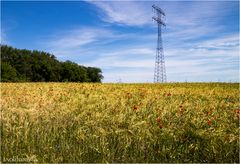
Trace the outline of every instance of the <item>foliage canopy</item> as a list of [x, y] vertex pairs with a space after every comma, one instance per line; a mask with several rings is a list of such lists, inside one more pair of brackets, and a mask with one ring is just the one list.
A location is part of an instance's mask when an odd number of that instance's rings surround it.
[[82, 66], [70, 61], [61, 62], [57, 60], [55, 56], [51, 54], [46, 52], [33, 50], [33, 51], [28, 50], [24, 49], [18, 49], [5, 45], [1, 45], [1, 82], [15, 82], [19, 81], [26, 82], [68, 82], [66, 81], [73, 82], [99, 82], [103, 79], [102, 72], [100, 68]]

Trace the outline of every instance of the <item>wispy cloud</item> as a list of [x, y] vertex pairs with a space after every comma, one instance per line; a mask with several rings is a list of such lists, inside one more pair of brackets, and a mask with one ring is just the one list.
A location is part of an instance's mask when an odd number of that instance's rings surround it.
[[101, 17], [104, 21], [112, 23], [116, 23], [126, 25], [143, 25], [151, 23], [151, 18], [149, 18], [149, 12], [151, 13], [151, 9], [150, 7], [148, 12], [142, 2], [126, 1], [110, 1], [106, 2], [100, 1], [91, 1], [90, 3], [96, 6], [101, 9], [104, 13], [104, 15], [101, 15]]
[[[220, 15], [223, 15], [232, 8], [228, 5], [222, 5], [222, 3], [211, 1], [207, 2], [203, 2], [199, 1], [193, 3], [191, 2], [187, 2], [182, 5], [183, 2], [159, 1], [103, 1], [87, 1], [97, 7], [98, 7], [103, 14], [100, 13], [101, 17], [100, 17], [103, 21], [111, 23], [115, 23], [134, 26], [141, 25], [147, 25], [152, 24], [151, 17], [153, 14], [151, 7], [154, 3], [158, 5], [166, 12], [166, 22], [168, 26], [192, 26], [208, 24], [208, 25], [214, 23], [214, 21], [221, 19]], [[221, 13], [218, 12], [221, 11]]]
[[[88, 46], [101, 46], [105, 44], [108, 44], [115, 41], [123, 38], [127, 36], [126, 35], [119, 33], [115, 32], [114, 30], [108, 29], [88, 27], [78, 27], [80, 28], [67, 29], [51, 35], [43, 39], [42, 38], [41, 45], [43, 46], [49, 51], [53, 53], [57, 56], [60, 57], [65, 55], [78, 54], [81, 52], [88, 50]], [[94, 51], [91, 47], [90, 50]]]
[[223, 38], [219, 38], [205, 41], [201, 43], [201, 44], [196, 47], [196, 48], [203, 49], [231, 49], [235, 48], [238, 49], [239, 47], [239, 35], [237, 34], [232, 34], [234, 35], [227, 36]]

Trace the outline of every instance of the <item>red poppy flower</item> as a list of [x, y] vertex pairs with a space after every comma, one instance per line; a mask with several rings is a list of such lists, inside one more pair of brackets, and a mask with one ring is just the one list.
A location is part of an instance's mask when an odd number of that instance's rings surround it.
[[240, 114], [240, 109], [237, 109], [236, 108], [235, 113]]
[[156, 119], [157, 122], [161, 122], [161, 119], [159, 118]]
[[207, 122], [209, 126], [213, 123], [212, 122], [211, 120], [207, 120], [209, 121]]
[[135, 105], [134, 104], [133, 110], [137, 110], [139, 108]]

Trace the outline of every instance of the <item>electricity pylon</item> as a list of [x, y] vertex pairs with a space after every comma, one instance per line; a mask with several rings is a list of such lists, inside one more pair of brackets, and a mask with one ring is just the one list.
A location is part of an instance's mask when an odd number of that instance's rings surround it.
[[156, 5], [152, 5], [153, 11], [154, 9], [155, 16], [152, 17], [153, 20], [157, 23], [158, 27], [158, 36], [156, 52], [155, 66], [154, 73], [154, 83], [162, 83], [167, 82], [166, 73], [165, 63], [163, 50], [162, 39], [161, 33], [162, 29], [161, 27], [167, 25], [163, 22], [162, 18], [165, 17], [165, 14], [163, 10], [157, 6]]

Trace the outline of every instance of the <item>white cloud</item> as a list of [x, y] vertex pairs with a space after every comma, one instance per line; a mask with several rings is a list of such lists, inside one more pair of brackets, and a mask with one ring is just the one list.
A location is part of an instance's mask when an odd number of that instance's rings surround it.
[[121, 49], [121, 48], [110, 50], [109, 51], [111, 52], [105, 53], [107, 52], [101, 53], [100, 53], [98, 57], [91, 61], [89, 61], [85, 63], [78, 63], [88, 66], [94, 66], [104, 68], [152, 68], [152, 66], [154, 63], [155, 50], [154, 49], [146, 48], [137, 48], [133, 46], [129, 46], [129, 48], [124, 50]]
[[[206, 26], [202, 25], [194, 27], [190, 26], [182, 27], [177, 27], [171, 30], [167, 30], [167, 32], [163, 33], [163, 37], [164, 41], [168, 41], [172, 43], [172, 44], [177, 42], [179, 45], [179, 42], [184, 41], [193, 40], [198, 39], [205, 36], [215, 36], [215, 33], [219, 32], [222, 28], [223, 27], [219, 26], [214, 28], [210, 28]], [[192, 42], [191, 43], [192, 45]]]
[[90, 43], [97, 41], [99, 41], [99, 38], [106, 36], [113, 35], [108, 31], [103, 29], [91, 28], [75, 28], [77, 29], [72, 29], [64, 31], [61, 32], [50, 38], [49, 37], [50, 41], [46, 43], [49, 47], [59, 47], [65, 49], [70, 48], [83, 46]]
[[152, 21], [153, 12], [151, 5], [155, 4], [162, 8], [166, 14], [166, 18], [165, 16], [167, 26], [175, 27], [178, 26], [188, 26], [195, 27], [198, 25], [210, 25], [220, 18], [219, 12], [221, 9], [223, 15], [227, 10], [232, 10], [227, 6], [223, 6], [221, 2], [199, 2], [201, 1], [193, 2], [188, 2], [183, 5], [183, 2], [159, 1], [100, 1], [87, 1], [100, 9], [104, 14], [100, 14], [100, 17], [103, 21], [111, 23], [116, 23], [126, 25], [136, 26], [143, 25], [155, 25]]
[[103, 10], [105, 14], [105, 16], [101, 17], [104, 21], [114, 23], [116, 23], [128, 25], [141, 25], [150, 24], [151, 22], [151, 16], [149, 18], [149, 13], [151, 14], [151, 6], [148, 11], [146, 9], [142, 2], [126, 1], [121, 1], [123, 2], [117, 1], [110, 1], [106, 2], [100, 1], [93, 1], [89, 2], [95, 5], [99, 8]]
[[58, 57], [66, 57], [73, 54], [83, 54], [80, 52], [91, 51], [95, 51], [91, 48], [88, 48], [88, 46], [92, 46], [90, 47], [101, 45], [108, 44], [117, 40], [125, 38], [126, 36], [125, 34], [121, 34], [108, 29], [88, 27], [80, 27], [78, 28], [63, 30], [57, 33], [55, 33], [50, 36], [49, 36], [41, 41], [41, 45], [45, 47], [45, 50], [50, 52], [54, 54]]
[[235, 48], [239, 48], [239, 35], [237, 34], [232, 34], [234, 35], [227, 36], [223, 38], [219, 38], [205, 41], [200, 44], [200, 45], [196, 47], [198, 48], [203, 49], [218, 49], [231, 48], [229, 49]]
[[121, 57], [124, 56], [140, 57], [147, 56], [153, 56], [155, 54], [155, 50], [154, 49], [146, 48], [148, 47], [144, 47], [138, 46], [140, 47], [128, 46], [130, 47], [126, 50], [116, 50], [116, 52], [112, 52], [110, 53], [104, 54], [105, 58], [107, 55], [108, 57], [117, 56]]

